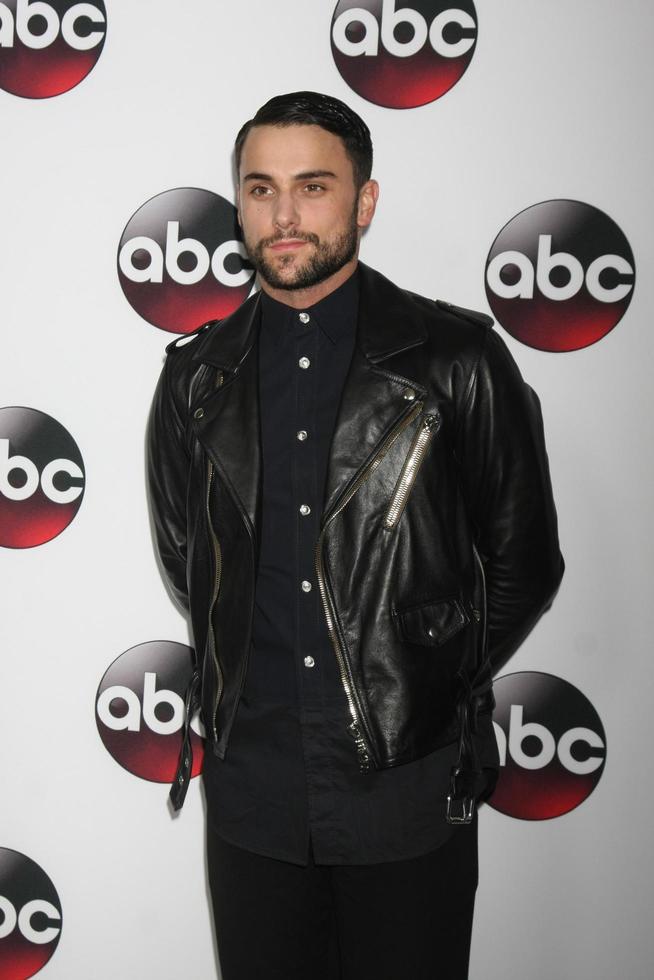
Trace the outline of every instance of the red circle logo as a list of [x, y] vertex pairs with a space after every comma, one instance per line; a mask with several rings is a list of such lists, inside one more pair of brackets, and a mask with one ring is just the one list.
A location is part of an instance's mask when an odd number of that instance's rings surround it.
[[473, 57], [477, 36], [477, 16], [472, 0], [370, 0], [340, 0], [335, 9], [331, 27], [331, 44], [334, 60], [341, 75], [350, 87], [368, 101], [389, 108], [411, 108], [429, 103], [441, 97], [459, 81]]
[[118, 253], [118, 274], [125, 296], [137, 313], [154, 326], [175, 333], [190, 333], [207, 321], [226, 317], [242, 303], [251, 290], [255, 273], [248, 261], [238, 225], [236, 208], [225, 199], [210, 191], [196, 188], [178, 188], [156, 195], [136, 211], [123, 230]]
[[0, 848], [0, 980], [26, 980], [41, 970], [53, 955], [59, 942], [62, 926], [62, 908], [54, 885], [39, 865], [21, 853], [7, 848]]
[[[100, 736], [107, 750], [122, 767], [143, 779], [160, 783], [170, 783], [174, 779], [182, 744], [182, 730], [186, 718], [184, 696], [193, 672], [193, 650], [184, 644], [168, 641], [151, 641], [130, 648], [113, 662], [102, 679], [96, 697], [96, 722]], [[203, 743], [198, 719], [191, 720], [191, 741], [193, 752], [192, 777], [202, 771]]]
[[576, 687], [555, 676], [538, 672], [521, 672], [497, 678], [494, 685], [495, 698], [494, 727], [498, 743], [501, 769], [498, 783], [488, 805], [512, 817], [530, 820], [541, 820], [561, 816], [579, 806], [590, 794], [600, 780], [605, 765], [606, 739], [603, 726], [593, 705]]
[[625, 235], [614, 221], [599, 209], [578, 200], [547, 200], [523, 210], [506, 224], [493, 243], [486, 264], [486, 292], [489, 304], [500, 324], [516, 339], [533, 348], [553, 352], [573, 351], [591, 345], [605, 336], [622, 318], [631, 301], [635, 278], [634, 256]]
[[0, 5], [0, 87], [9, 93], [28, 98], [39, 99], [60, 95], [76, 86], [88, 75], [99, 59], [105, 42], [107, 19], [104, 1], [78, 2], [74, 0], [4, 0]]
[[78, 447], [66, 429], [52, 417], [34, 409], [22, 407], [0, 408], [0, 547], [29, 548], [49, 541], [61, 533], [74, 519], [82, 502], [85, 477], [83, 460]]

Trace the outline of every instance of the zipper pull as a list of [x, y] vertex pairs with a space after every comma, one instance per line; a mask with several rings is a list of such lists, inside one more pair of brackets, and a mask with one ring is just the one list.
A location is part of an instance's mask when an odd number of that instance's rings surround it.
[[348, 730], [355, 742], [359, 767], [360, 772], [368, 772], [371, 768], [369, 755], [365, 743], [358, 725], [353, 720], [348, 726]]

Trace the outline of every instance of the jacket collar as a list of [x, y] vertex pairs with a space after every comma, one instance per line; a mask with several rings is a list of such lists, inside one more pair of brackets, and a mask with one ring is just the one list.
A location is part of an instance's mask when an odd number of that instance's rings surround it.
[[[359, 261], [360, 295], [357, 334], [358, 343], [365, 356], [374, 363], [424, 342], [427, 337], [427, 330], [421, 316], [406, 317], [407, 294], [382, 275]], [[194, 355], [194, 359], [233, 372], [249, 351], [256, 338], [261, 304], [261, 294], [257, 292], [247, 300], [232, 314], [213, 329], [207, 330]]]

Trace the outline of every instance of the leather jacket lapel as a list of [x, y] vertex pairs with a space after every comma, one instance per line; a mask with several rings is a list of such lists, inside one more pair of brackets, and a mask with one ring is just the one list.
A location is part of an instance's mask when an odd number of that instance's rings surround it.
[[326, 520], [341, 496], [357, 473], [375, 453], [385, 437], [426, 391], [422, 386], [376, 367], [356, 345], [344, 386], [329, 453], [322, 520]]
[[[417, 382], [376, 365], [393, 355], [424, 342], [427, 336], [426, 328], [419, 320], [413, 321], [406, 316], [406, 301], [399, 289], [378, 273], [359, 262], [360, 298], [356, 342], [352, 360], [344, 385], [329, 453], [323, 512], [323, 522], [327, 518], [352, 479], [373, 455], [385, 437], [411, 408], [416, 399], [425, 397], [426, 389]], [[400, 312], [400, 297], [405, 308]]]
[[[231, 316], [209, 332], [198, 348], [195, 359], [220, 369], [223, 373], [223, 383], [205, 392], [199, 403], [203, 417], [194, 421], [196, 434], [254, 531], [258, 533], [262, 475], [262, 461], [258, 380], [258, 359], [260, 303], [258, 294], [252, 297]], [[194, 403], [191, 414], [198, 413]]]

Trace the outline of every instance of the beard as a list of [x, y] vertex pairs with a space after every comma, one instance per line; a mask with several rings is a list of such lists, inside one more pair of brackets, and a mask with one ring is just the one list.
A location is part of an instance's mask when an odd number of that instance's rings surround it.
[[[264, 281], [273, 288], [292, 291], [310, 288], [324, 281], [341, 269], [355, 256], [358, 243], [357, 202], [351, 214], [345, 231], [328, 242], [323, 241], [314, 233], [291, 232], [286, 234], [281, 233], [261, 240], [254, 245], [244, 234], [244, 245], [251, 263]], [[263, 254], [266, 247], [286, 239], [295, 239], [308, 242], [316, 246], [310, 258], [300, 263], [295, 255], [280, 255], [275, 265], [268, 261]]]

